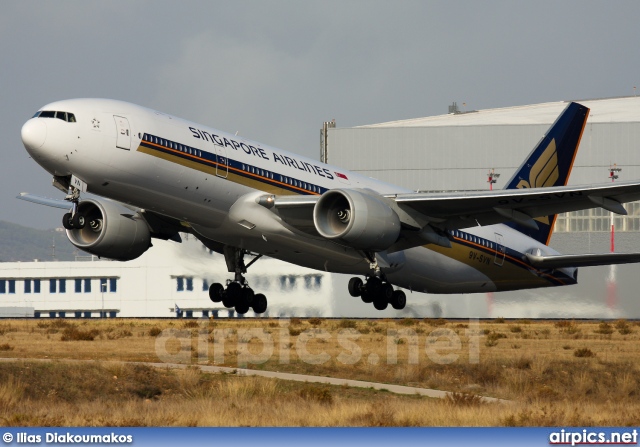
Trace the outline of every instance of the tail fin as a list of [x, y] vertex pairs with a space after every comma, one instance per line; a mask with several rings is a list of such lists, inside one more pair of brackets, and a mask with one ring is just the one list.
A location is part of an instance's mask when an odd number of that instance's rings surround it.
[[[505, 187], [505, 189], [536, 188], [558, 186], [563, 186], [567, 184], [588, 116], [589, 109], [577, 103], [571, 102], [536, 146]], [[556, 215], [535, 218], [539, 229], [534, 229], [512, 222], [507, 224], [518, 231], [547, 245], [550, 240]]]

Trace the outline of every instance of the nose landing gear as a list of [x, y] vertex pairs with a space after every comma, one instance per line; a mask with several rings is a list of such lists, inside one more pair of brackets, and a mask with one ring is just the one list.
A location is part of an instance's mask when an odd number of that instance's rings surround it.
[[84, 228], [86, 224], [85, 217], [78, 212], [78, 205], [80, 198], [80, 190], [72, 186], [70, 188], [70, 193], [64, 199], [72, 203], [72, 208], [71, 212], [64, 214], [62, 221], [63, 227], [67, 230], [80, 229]]
[[255, 294], [242, 274], [246, 272], [248, 267], [258, 260], [262, 255], [257, 255], [249, 264], [245, 266], [244, 261], [244, 256], [247, 252], [244, 250], [233, 247], [225, 247], [224, 252], [225, 258], [229, 271], [235, 272], [235, 276], [234, 280], [228, 280], [226, 287], [219, 283], [212, 284], [209, 288], [209, 296], [212, 301], [217, 303], [220, 302], [227, 308], [234, 308], [238, 314], [246, 314], [251, 308], [257, 314], [263, 314], [267, 309], [267, 300], [264, 294]]

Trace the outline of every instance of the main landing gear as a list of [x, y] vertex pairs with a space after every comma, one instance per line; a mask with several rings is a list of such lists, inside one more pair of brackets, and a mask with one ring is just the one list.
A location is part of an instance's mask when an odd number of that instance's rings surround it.
[[365, 284], [360, 277], [355, 277], [351, 278], [348, 285], [348, 289], [351, 296], [356, 297], [361, 297], [362, 301], [366, 303], [372, 303], [377, 310], [385, 310], [390, 303], [394, 309], [401, 310], [406, 306], [406, 296], [404, 292], [400, 290], [393, 290], [393, 286], [389, 283], [374, 275], [370, 275]]
[[238, 314], [246, 314], [251, 308], [257, 314], [263, 314], [267, 309], [267, 300], [264, 294], [260, 293], [256, 294], [249, 286], [243, 275], [251, 265], [259, 259], [262, 255], [257, 255], [249, 264], [245, 266], [244, 261], [244, 256], [247, 252], [244, 250], [233, 247], [224, 247], [224, 253], [229, 271], [235, 273], [234, 280], [228, 280], [226, 287], [219, 283], [212, 284], [209, 288], [209, 296], [212, 301], [217, 303], [220, 302], [227, 308], [234, 308]]
[[385, 310], [390, 303], [394, 309], [399, 310], [403, 309], [406, 305], [406, 296], [404, 292], [400, 290], [394, 290], [392, 285], [386, 279], [384, 275], [381, 271], [374, 256], [368, 256], [373, 273], [367, 276], [366, 283], [358, 277], [351, 278], [348, 284], [348, 289], [351, 296], [356, 297], [361, 297], [362, 301], [366, 303], [372, 303], [377, 310]]

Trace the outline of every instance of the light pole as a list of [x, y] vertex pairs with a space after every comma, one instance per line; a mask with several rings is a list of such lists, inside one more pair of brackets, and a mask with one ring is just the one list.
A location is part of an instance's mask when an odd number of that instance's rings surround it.
[[104, 294], [106, 290], [107, 283], [105, 282], [106, 283], [101, 283], [101, 287], [102, 303], [102, 309], [100, 317], [103, 318], [105, 317], [104, 306]]
[[[495, 168], [491, 168], [487, 174], [488, 178], [487, 182], [489, 185], [491, 192], [493, 189], [493, 184], [495, 184], [500, 176], [500, 174], [495, 172]], [[487, 292], [487, 306], [488, 316], [492, 316], [493, 310], [493, 306], [494, 302], [493, 299], [493, 292]]]
[[[612, 167], [610, 164], [609, 171], [609, 177], [612, 182], [619, 178], [619, 174], [622, 169], [617, 167], [617, 164], [614, 163]], [[615, 249], [614, 238], [615, 238], [614, 233], [614, 214], [611, 210], [610, 215], [611, 241], [611, 245], [610, 249], [613, 254]]]
[[[617, 302], [616, 268], [616, 264], [611, 264], [609, 275], [607, 279], [607, 304], [610, 310], [615, 309]], [[615, 236], [614, 217], [614, 213], [610, 211], [610, 226], [611, 230], [610, 245], [610, 250], [612, 254], [615, 249]], [[610, 164], [609, 171], [609, 177], [613, 183], [618, 177], [622, 169], [617, 167], [618, 166], [614, 163], [612, 167]]]

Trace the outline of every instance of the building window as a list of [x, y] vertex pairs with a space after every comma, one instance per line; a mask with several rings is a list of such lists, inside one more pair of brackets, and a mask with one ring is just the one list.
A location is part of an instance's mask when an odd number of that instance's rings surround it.
[[29, 279], [25, 279], [24, 282], [24, 293], [26, 294], [31, 293], [31, 280]]
[[66, 293], [66, 280], [64, 279], [60, 279], [59, 282], [59, 293]]
[[34, 279], [33, 282], [33, 292], [36, 293], [41, 293], [41, 280], [39, 279]]
[[9, 292], [7, 293], [14, 294], [15, 294], [15, 285], [16, 281], [13, 279], [12, 279], [8, 281], [9, 285]]
[[82, 280], [78, 278], [76, 278], [75, 281], [75, 293], [81, 293], [82, 291]]
[[209, 287], [208, 281], [205, 279], [204, 278], [203, 283], [202, 290], [204, 291], [208, 291]]
[[49, 282], [49, 292], [52, 293], [52, 294], [57, 292], [57, 280], [55, 279], [50, 279]]
[[177, 289], [175, 289], [179, 292], [186, 291], [193, 291], [193, 278], [191, 277], [176, 277], [177, 285]]
[[5, 294], [6, 292], [6, 280], [0, 280], [0, 294]]
[[110, 278], [109, 281], [109, 290], [112, 294], [113, 293], [117, 292], [117, 278]]
[[85, 288], [84, 292], [86, 293], [90, 293], [91, 291], [91, 280], [90, 278], [86, 278], [85, 280], [84, 278], [84, 288]]
[[101, 278], [100, 281], [100, 292], [107, 292], [108, 288], [108, 283], [107, 278]]

